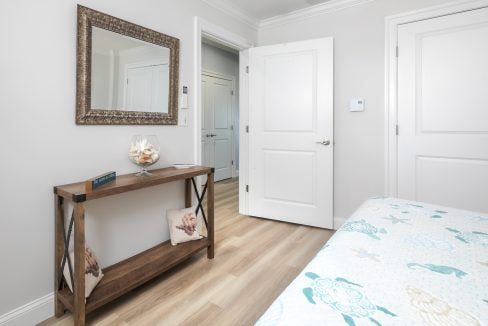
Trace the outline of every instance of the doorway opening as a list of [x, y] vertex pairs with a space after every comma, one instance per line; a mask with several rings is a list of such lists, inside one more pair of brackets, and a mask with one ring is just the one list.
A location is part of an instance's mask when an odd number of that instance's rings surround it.
[[[212, 78], [220, 79], [223, 84], [228, 83], [232, 91], [232, 78], [227, 78], [233, 74], [219, 73], [209, 64], [203, 67], [205, 50], [209, 45], [223, 51], [229, 55], [233, 53], [241, 57], [244, 50], [251, 48], [253, 45], [252, 41], [239, 35], [233, 33], [226, 29], [205, 20], [199, 17], [195, 17], [194, 22], [194, 59], [194, 83], [195, 87], [194, 98], [194, 128], [195, 142], [194, 160], [196, 164], [204, 165], [204, 156], [204, 146], [208, 138], [210, 140], [218, 143], [211, 146], [213, 147], [218, 146], [222, 147], [222, 142], [216, 141], [219, 133], [210, 131], [204, 133], [203, 126], [204, 122], [203, 105], [203, 100], [204, 96], [202, 87], [203, 79]], [[237, 193], [235, 197], [240, 211], [243, 204], [247, 199], [247, 194], [245, 191], [245, 180], [239, 180], [237, 176], [242, 176], [246, 170], [242, 163], [242, 155], [238, 153], [246, 149], [246, 140], [241, 138], [239, 133], [242, 128], [242, 124], [247, 122], [245, 112], [239, 109], [239, 77], [244, 78], [242, 71], [243, 67], [239, 67], [240, 73], [234, 74], [233, 95], [233, 114], [230, 119], [233, 124], [229, 124], [233, 130], [229, 132], [233, 138], [230, 145], [233, 149], [231, 151], [230, 168], [223, 168], [219, 173], [218, 180], [225, 180], [224, 182], [233, 182], [233, 186], [237, 188]], [[198, 181], [200, 185], [204, 185], [206, 181], [201, 177]], [[223, 161], [223, 158], [213, 156], [214, 161]], [[229, 161], [228, 156], [225, 160]], [[216, 191], [219, 189], [217, 184]], [[220, 195], [217, 192], [216, 197]]]
[[201, 106], [202, 110], [201, 127], [201, 143], [202, 153], [201, 160], [203, 165], [215, 168], [215, 182], [238, 178], [239, 171], [239, 51], [203, 36], [201, 47], [202, 73], [201, 78]]

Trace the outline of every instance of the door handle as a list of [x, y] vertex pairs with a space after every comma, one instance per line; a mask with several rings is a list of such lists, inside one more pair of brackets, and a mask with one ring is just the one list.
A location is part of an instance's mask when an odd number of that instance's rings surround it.
[[330, 145], [330, 140], [326, 139], [324, 140], [316, 143], [319, 144], [326, 146]]
[[218, 136], [215, 134], [211, 134], [208, 136], [213, 137]]

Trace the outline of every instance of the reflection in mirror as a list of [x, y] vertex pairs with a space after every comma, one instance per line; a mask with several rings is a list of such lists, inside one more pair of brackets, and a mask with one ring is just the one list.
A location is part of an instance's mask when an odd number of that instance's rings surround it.
[[114, 110], [148, 112], [168, 113], [169, 93], [169, 68], [170, 50], [167, 48], [93, 26], [92, 31], [92, 58], [91, 81], [91, 108], [101, 110]]

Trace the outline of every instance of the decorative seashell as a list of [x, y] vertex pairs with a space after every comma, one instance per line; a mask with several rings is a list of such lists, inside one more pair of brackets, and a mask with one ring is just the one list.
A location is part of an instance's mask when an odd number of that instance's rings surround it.
[[145, 167], [152, 165], [158, 161], [160, 157], [159, 154], [159, 145], [155, 146], [148, 138], [142, 138], [138, 136], [135, 136], [129, 147], [128, 156], [131, 161], [135, 164]]

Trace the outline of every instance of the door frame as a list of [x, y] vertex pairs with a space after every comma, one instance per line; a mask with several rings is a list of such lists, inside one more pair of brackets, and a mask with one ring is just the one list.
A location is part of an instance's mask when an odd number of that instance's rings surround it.
[[236, 142], [239, 138], [235, 135], [237, 116], [236, 112], [237, 104], [237, 98], [236, 94], [238, 94], [236, 88], [236, 77], [228, 75], [219, 73], [211, 70], [206, 69], [202, 69], [202, 75], [204, 75], [215, 78], [226, 80], [231, 82], [232, 91], [233, 91], [232, 97], [231, 112], [232, 129], [231, 136], [231, 147], [232, 159], [233, 163], [231, 169], [231, 174], [232, 178], [238, 177], [238, 172], [236, 169]]
[[488, 7], [488, 0], [461, 0], [422, 9], [386, 17], [385, 20], [385, 118], [385, 177], [384, 192], [387, 196], [398, 197], [398, 177], [397, 158], [398, 152], [397, 139], [398, 117], [398, 100], [397, 96], [398, 92], [397, 83], [398, 78], [397, 69], [397, 61], [398, 31], [399, 26], [405, 24], [439, 17]]

